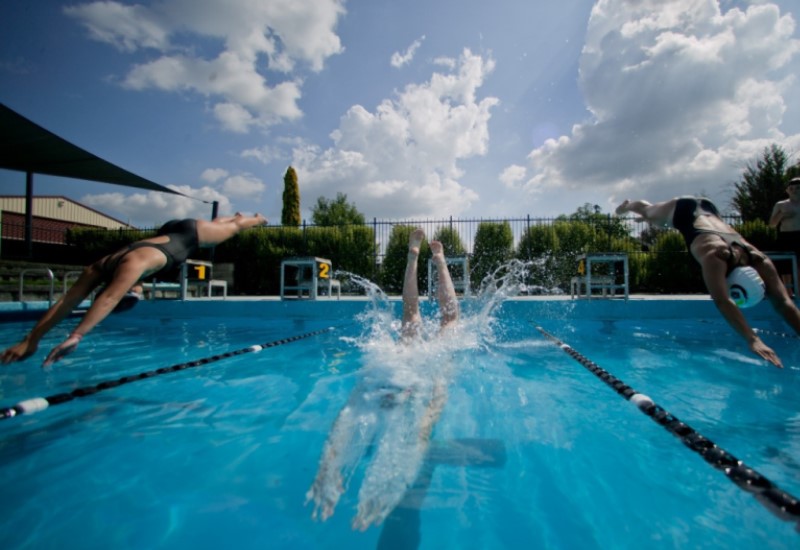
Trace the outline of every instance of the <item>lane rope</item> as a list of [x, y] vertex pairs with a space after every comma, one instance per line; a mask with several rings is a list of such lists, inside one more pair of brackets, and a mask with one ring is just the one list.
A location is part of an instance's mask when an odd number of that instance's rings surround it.
[[537, 325], [537, 330], [588, 370], [594, 374], [625, 399], [634, 403], [642, 412], [675, 436], [690, 449], [697, 453], [709, 464], [716, 469], [721, 471], [739, 488], [753, 495], [755, 499], [774, 515], [784, 521], [794, 522], [796, 531], [800, 532], [800, 500], [787, 492], [782, 490], [761, 474], [702, 435], [654, 402], [649, 396], [639, 393], [564, 342]]
[[187, 369], [206, 365], [224, 359], [252, 352], [259, 352], [266, 348], [270, 348], [308, 338], [335, 330], [335, 326], [322, 329], [273, 341], [215, 355], [187, 362], [122, 377], [118, 379], [105, 381], [93, 385], [77, 388], [69, 392], [56, 394], [46, 397], [36, 397], [24, 400], [12, 406], [0, 409], [0, 420], [42, 411], [51, 406], [68, 402], [74, 399], [89, 396], [101, 391], [120, 386], [125, 384]]

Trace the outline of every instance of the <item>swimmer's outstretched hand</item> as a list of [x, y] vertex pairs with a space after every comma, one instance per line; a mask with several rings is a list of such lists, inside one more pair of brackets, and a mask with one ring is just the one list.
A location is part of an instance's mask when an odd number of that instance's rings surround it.
[[779, 368], [783, 368], [782, 362], [775, 352], [769, 347], [764, 344], [761, 340], [757, 338], [750, 343], [750, 349], [755, 353], [775, 366]]
[[48, 355], [43, 364], [43, 367], [48, 367], [65, 356], [71, 353], [76, 349], [82, 338], [82, 335], [77, 333], [72, 333], [66, 340], [54, 348]]
[[0, 360], [4, 365], [12, 362], [24, 360], [32, 355], [37, 351], [38, 347], [36, 343], [30, 341], [26, 338], [15, 345], [4, 350], [0, 356]]

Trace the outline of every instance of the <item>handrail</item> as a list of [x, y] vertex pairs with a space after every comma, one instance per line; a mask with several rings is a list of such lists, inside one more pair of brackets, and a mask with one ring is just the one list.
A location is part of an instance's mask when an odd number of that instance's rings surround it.
[[78, 276], [83, 272], [79, 270], [74, 270], [72, 271], [66, 271], [63, 275], [63, 294], [66, 294], [68, 287], [67, 282], [69, 278], [74, 277], [78, 274]]
[[54, 291], [54, 276], [52, 271], [48, 268], [29, 268], [21, 270], [19, 277], [20, 277], [19, 284], [19, 302], [24, 302], [23, 298], [24, 278], [26, 273], [32, 273], [37, 272], [46, 275], [49, 280], [49, 306], [52, 306]]

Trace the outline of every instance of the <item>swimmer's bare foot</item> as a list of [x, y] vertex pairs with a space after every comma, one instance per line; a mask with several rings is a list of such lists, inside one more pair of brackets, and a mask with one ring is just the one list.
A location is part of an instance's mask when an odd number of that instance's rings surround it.
[[416, 228], [409, 236], [409, 254], [419, 255], [420, 251], [420, 247], [425, 235], [424, 236], [424, 232], [421, 228]]
[[431, 249], [432, 253], [434, 257], [439, 256], [443, 256], [444, 252], [442, 242], [433, 240], [435, 241], [430, 241], [429, 245]]
[[624, 202], [617, 207], [615, 213], [618, 215], [628, 212], [628, 205], [630, 204], [630, 200], [626, 199]]

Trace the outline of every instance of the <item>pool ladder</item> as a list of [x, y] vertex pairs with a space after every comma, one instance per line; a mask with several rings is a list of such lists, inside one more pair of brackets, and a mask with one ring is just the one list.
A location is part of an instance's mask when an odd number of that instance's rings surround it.
[[49, 291], [48, 296], [49, 302], [49, 306], [51, 306], [53, 302], [54, 292], [54, 275], [51, 269], [47, 268], [26, 268], [21, 271], [19, 277], [19, 290], [18, 299], [20, 302], [24, 302], [23, 295], [25, 275], [29, 273], [36, 273], [44, 275], [49, 279]]

